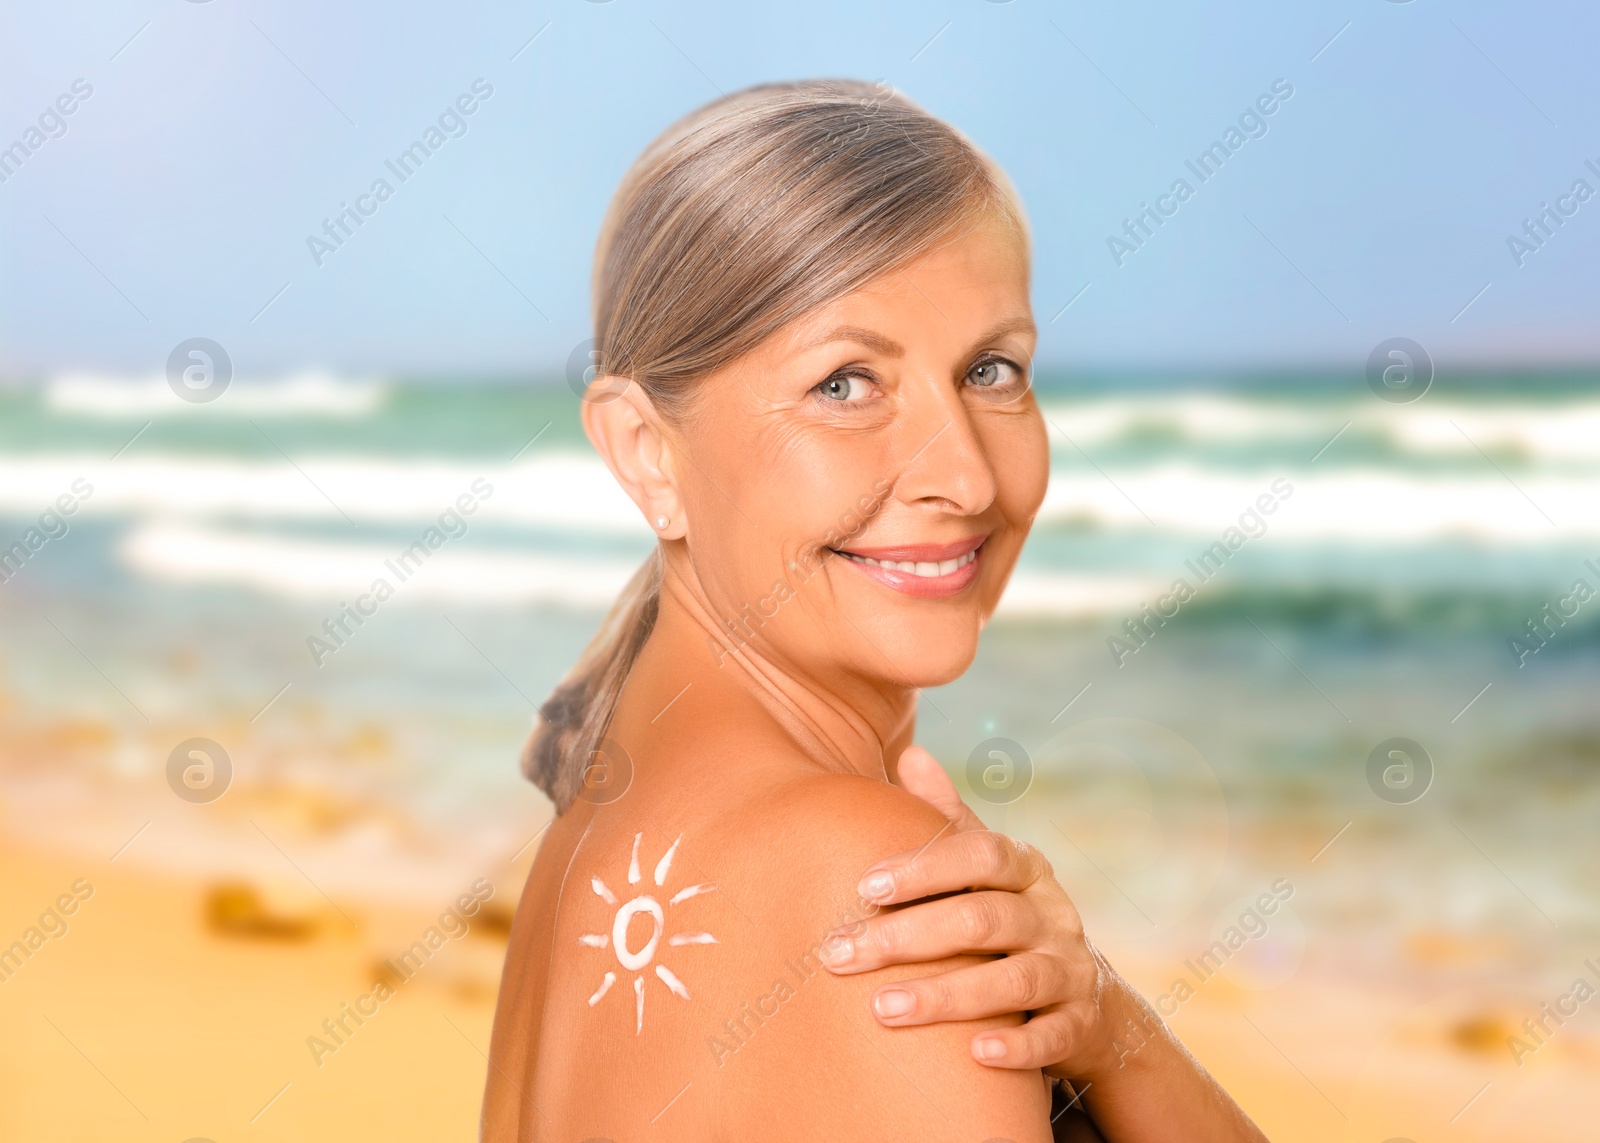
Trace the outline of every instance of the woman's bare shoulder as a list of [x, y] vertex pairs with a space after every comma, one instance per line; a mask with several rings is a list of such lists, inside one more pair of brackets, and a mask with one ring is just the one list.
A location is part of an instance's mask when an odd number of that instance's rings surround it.
[[810, 773], [781, 782], [729, 806], [708, 823], [708, 833], [721, 836], [732, 852], [738, 850], [765, 863], [761, 852], [740, 846], [738, 839], [759, 836], [782, 843], [813, 872], [823, 866], [846, 866], [860, 861], [860, 869], [877, 858], [929, 842], [949, 828], [949, 823], [935, 808], [884, 780], [852, 774]]
[[[631, 829], [644, 828], [666, 842], [682, 835], [681, 851], [704, 880], [715, 882], [739, 909], [762, 911], [772, 921], [807, 921], [856, 902], [854, 887], [868, 865], [879, 858], [924, 845], [949, 828], [945, 818], [931, 806], [884, 780], [851, 773], [822, 772], [788, 744], [737, 738], [720, 728], [705, 728], [671, 744], [664, 759], [673, 779], [646, 792], [643, 799], [624, 798], [615, 805]], [[709, 767], [706, 758], [729, 759]]]
[[[893, 981], [978, 962], [965, 956], [913, 967], [834, 977], [821, 963], [821, 947], [831, 932], [869, 915], [877, 908], [857, 893], [858, 880], [873, 860], [919, 847], [949, 828], [942, 814], [884, 781], [849, 775], [806, 775], [770, 786], [760, 797], [725, 807], [695, 837], [708, 875], [715, 870], [723, 932], [720, 933], [718, 1007], [705, 1045], [729, 1127], [764, 1125], [769, 1138], [1048, 1139], [1048, 1094], [1039, 1074], [987, 1068], [972, 1059], [970, 1038], [982, 1028], [1015, 1022], [1013, 1018], [892, 1029], [879, 1025], [870, 1013], [874, 991]], [[769, 1134], [775, 1120], [785, 1125], [779, 1135]], [[832, 1094], [817, 1100], [820, 1084]]]
[[830, 929], [873, 911], [856, 891], [860, 878], [875, 860], [928, 844], [950, 828], [946, 819], [927, 803], [882, 780], [855, 775], [811, 773], [774, 783], [759, 792], [733, 800], [705, 819], [694, 832], [705, 861], [716, 868], [715, 879], [729, 901], [769, 933], [808, 937], [808, 944], [820, 941], [819, 925]]

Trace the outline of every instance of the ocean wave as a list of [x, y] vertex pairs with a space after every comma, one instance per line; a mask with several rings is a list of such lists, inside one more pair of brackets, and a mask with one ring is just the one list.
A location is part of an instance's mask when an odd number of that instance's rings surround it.
[[234, 377], [228, 386], [225, 399], [199, 403], [177, 399], [166, 379], [159, 376], [135, 379], [95, 374], [64, 374], [51, 379], [45, 391], [45, 405], [53, 411], [97, 418], [163, 417], [201, 414], [233, 417], [266, 416], [358, 417], [372, 415], [382, 407], [390, 388], [379, 379], [354, 380], [319, 371], [305, 371], [274, 381]]
[[147, 515], [394, 523], [428, 521], [443, 512], [477, 479], [489, 480], [493, 493], [479, 506], [476, 518], [505, 524], [549, 526], [590, 534], [649, 535], [638, 511], [596, 456], [551, 450], [512, 464], [472, 465], [460, 462], [318, 458], [295, 463], [129, 454], [114, 461], [81, 455], [0, 458], [0, 511], [35, 516], [75, 479], [90, 478], [95, 488], [81, 508], [88, 515]]
[[580, 608], [605, 608], [613, 602], [637, 566], [637, 562], [490, 551], [450, 545], [430, 555], [402, 581], [388, 565], [406, 545], [321, 541], [173, 524], [157, 524], [133, 530], [118, 547], [119, 558], [133, 570], [150, 578], [175, 583], [222, 583], [295, 599], [323, 599], [333, 596], [355, 597], [381, 576], [396, 587], [395, 602], [453, 600], [490, 604], [541, 602]]
[[1465, 539], [1491, 544], [1538, 544], [1600, 534], [1600, 503], [1594, 478], [1530, 473], [1513, 481], [1493, 469], [1476, 476], [1408, 474], [1377, 467], [1340, 469], [1312, 476], [1293, 469], [1264, 469], [1254, 474], [1216, 471], [1191, 464], [1170, 464], [1128, 471], [1053, 476], [1039, 519], [1101, 527], [1217, 536], [1244, 516], [1280, 476], [1292, 482], [1292, 496], [1274, 504], [1272, 515], [1255, 514], [1263, 532], [1303, 541], [1329, 539], [1380, 544], [1406, 544], [1444, 539]]
[[[130, 454], [112, 462], [103, 457], [53, 455], [0, 458], [0, 515], [33, 518], [78, 478], [88, 478], [95, 488], [80, 509], [86, 515], [359, 522], [426, 522], [445, 510], [475, 479], [489, 480], [494, 492], [477, 510], [478, 522], [569, 531], [575, 535], [643, 537], [651, 533], [597, 456], [553, 449], [511, 464], [324, 459], [277, 463]], [[1263, 520], [1267, 533], [1303, 541], [1323, 539], [1405, 545], [1451, 538], [1493, 544], [1547, 544], [1600, 535], [1600, 500], [1594, 479], [1559, 473], [1521, 473], [1514, 481], [1487, 464], [1477, 475], [1408, 473], [1372, 466], [1309, 473], [1291, 468], [1231, 472], [1185, 462], [1150, 466], [1059, 471], [1052, 476], [1039, 520], [1062, 527], [1217, 538], [1281, 476], [1291, 480], [1294, 492]]]
[[1145, 394], [1064, 403], [1045, 396], [1041, 403], [1057, 448], [1071, 449], [1069, 440], [1085, 447], [1158, 438], [1171, 447], [1326, 442], [1336, 433], [1386, 440], [1396, 453], [1421, 457], [1472, 456], [1480, 449], [1509, 454], [1529, 460], [1600, 463], [1600, 401], [1586, 400], [1547, 404], [1438, 402], [1427, 400], [1405, 405], [1385, 404], [1370, 398], [1314, 405], [1277, 399], [1210, 395]]

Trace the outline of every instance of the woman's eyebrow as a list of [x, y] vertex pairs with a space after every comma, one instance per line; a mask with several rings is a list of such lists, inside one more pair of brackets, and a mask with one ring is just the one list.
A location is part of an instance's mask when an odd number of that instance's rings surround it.
[[798, 349], [802, 352], [838, 341], [848, 341], [857, 343], [889, 357], [902, 357], [905, 352], [904, 348], [897, 342], [871, 330], [860, 327], [844, 326], [831, 329], [805, 341]]
[[[803, 352], [828, 344], [843, 341], [855, 342], [888, 357], [897, 358], [905, 355], [904, 347], [892, 339], [864, 327], [840, 326], [823, 332], [801, 344], [798, 351]], [[975, 346], [990, 343], [1010, 334], [1022, 332], [1031, 333], [1036, 329], [1031, 317], [1025, 314], [1007, 318], [988, 330], [974, 341]]]
[[1002, 320], [976, 340], [975, 344], [982, 344], [996, 341], [1005, 336], [1015, 333], [1036, 333], [1036, 327], [1031, 317], [1025, 313]]

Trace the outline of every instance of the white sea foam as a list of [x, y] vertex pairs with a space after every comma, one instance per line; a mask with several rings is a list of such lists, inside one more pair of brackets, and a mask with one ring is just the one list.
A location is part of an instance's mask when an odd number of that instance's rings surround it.
[[134, 379], [85, 373], [65, 374], [51, 379], [46, 391], [46, 406], [56, 411], [103, 418], [154, 417], [188, 415], [357, 417], [371, 414], [381, 407], [389, 387], [379, 380], [348, 380], [325, 372], [303, 371], [276, 381], [234, 377], [224, 394], [209, 402], [197, 403], [178, 398], [163, 376]]
[[[1446, 539], [1468, 539], [1487, 544], [1538, 544], [1600, 534], [1600, 499], [1595, 478], [1552, 475], [1521, 475], [1514, 482], [1492, 468], [1478, 476], [1410, 474], [1375, 467], [1337, 470], [1315, 475], [1288, 470], [1229, 473], [1182, 463], [1137, 470], [1052, 478], [1040, 519], [1080, 520], [1100, 527], [1207, 535], [1233, 524], [1264, 493], [1273, 501], [1274, 513], [1260, 516], [1267, 531], [1281, 539], [1304, 541], [1335, 540], [1359, 544], [1408, 545]], [[1276, 502], [1268, 489], [1281, 476], [1294, 486], [1289, 498]]]
[[187, 516], [378, 522], [424, 521], [439, 515], [479, 477], [491, 481], [493, 493], [473, 518], [515, 524], [559, 527], [592, 534], [648, 534], [641, 516], [596, 456], [550, 450], [510, 465], [392, 459], [302, 458], [295, 465], [282, 461], [248, 461], [128, 453], [112, 462], [103, 457], [53, 455], [0, 458], [0, 512], [34, 516], [80, 476], [91, 480], [95, 490], [82, 509], [91, 514]]
[[1019, 569], [1013, 575], [997, 609], [997, 615], [1008, 616], [1038, 615], [1071, 618], [1091, 618], [1106, 614], [1133, 612], [1145, 601], [1154, 601], [1170, 588], [1170, 581], [1162, 582], [1141, 577], [1121, 576], [1053, 575]]
[[1043, 407], [1057, 449], [1072, 448], [1062, 435], [1087, 448], [1148, 432], [1170, 435], [1175, 447], [1293, 441], [1325, 441], [1348, 422], [1344, 435], [1385, 437], [1402, 456], [1475, 455], [1477, 449], [1506, 451], [1532, 460], [1585, 462], [1600, 466], [1600, 402], [1589, 400], [1546, 405], [1445, 403], [1428, 398], [1409, 404], [1386, 404], [1370, 397], [1320, 406], [1231, 396], [1159, 394], [1048, 403]]
[[150, 578], [178, 583], [212, 582], [246, 587], [268, 594], [301, 599], [355, 598], [381, 576], [395, 589], [393, 606], [411, 602], [454, 600], [481, 603], [545, 602], [577, 608], [605, 608], [613, 602], [638, 564], [626, 561], [490, 551], [465, 547], [460, 540], [436, 552], [403, 581], [385, 564], [405, 545], [320, 541], [167, 523], [137, 528], [120, 543], [119, 558], [132, 569]]
[[[647, 536], [650, 529], [596, 456], [552, 450], [514, 463], [476, 466], [461, 462], [309, 458], [291, 463], [127, 454], [120, 458], [51, 455], [0, 459], [0, 514], [33, 518], [81, 476], [95, 485], [79, 514], [210, 520], [223, 518], [371, 523], [424, 522], [439, 516], [477, 478], [487, 479], [495, 489], [473, 520], [598, 536]], [[1506, 474], [1487, 464], [1470, 473], [1405, 472], [1381, 467], [1311, 468], [1307, 466], [1232, 471], [1186, 463], [1059, 471], [1052, 477], [1040, 518], [1098, 528], [1214, 537], [1282, 476], [1292, 481], [1294, 493], [1266, 522], [1279, 538], [1410, 544], [1460, 537], [1491, 544], [1537, 544], [1600, 535], [1600, 477], [1549, 470]]]

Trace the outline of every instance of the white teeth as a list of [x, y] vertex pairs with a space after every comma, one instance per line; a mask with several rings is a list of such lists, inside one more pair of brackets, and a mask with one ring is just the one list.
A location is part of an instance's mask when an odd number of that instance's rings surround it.
[[924, 578], [936, 578], [948, 575], [972, 562], [976, 557], [976, 550], [959, 557], [941, 562], [920, 562], [879, 560], [843, 552], [838, 553], [853, 561], [867, 565], [895, 570], [915, 575]]

